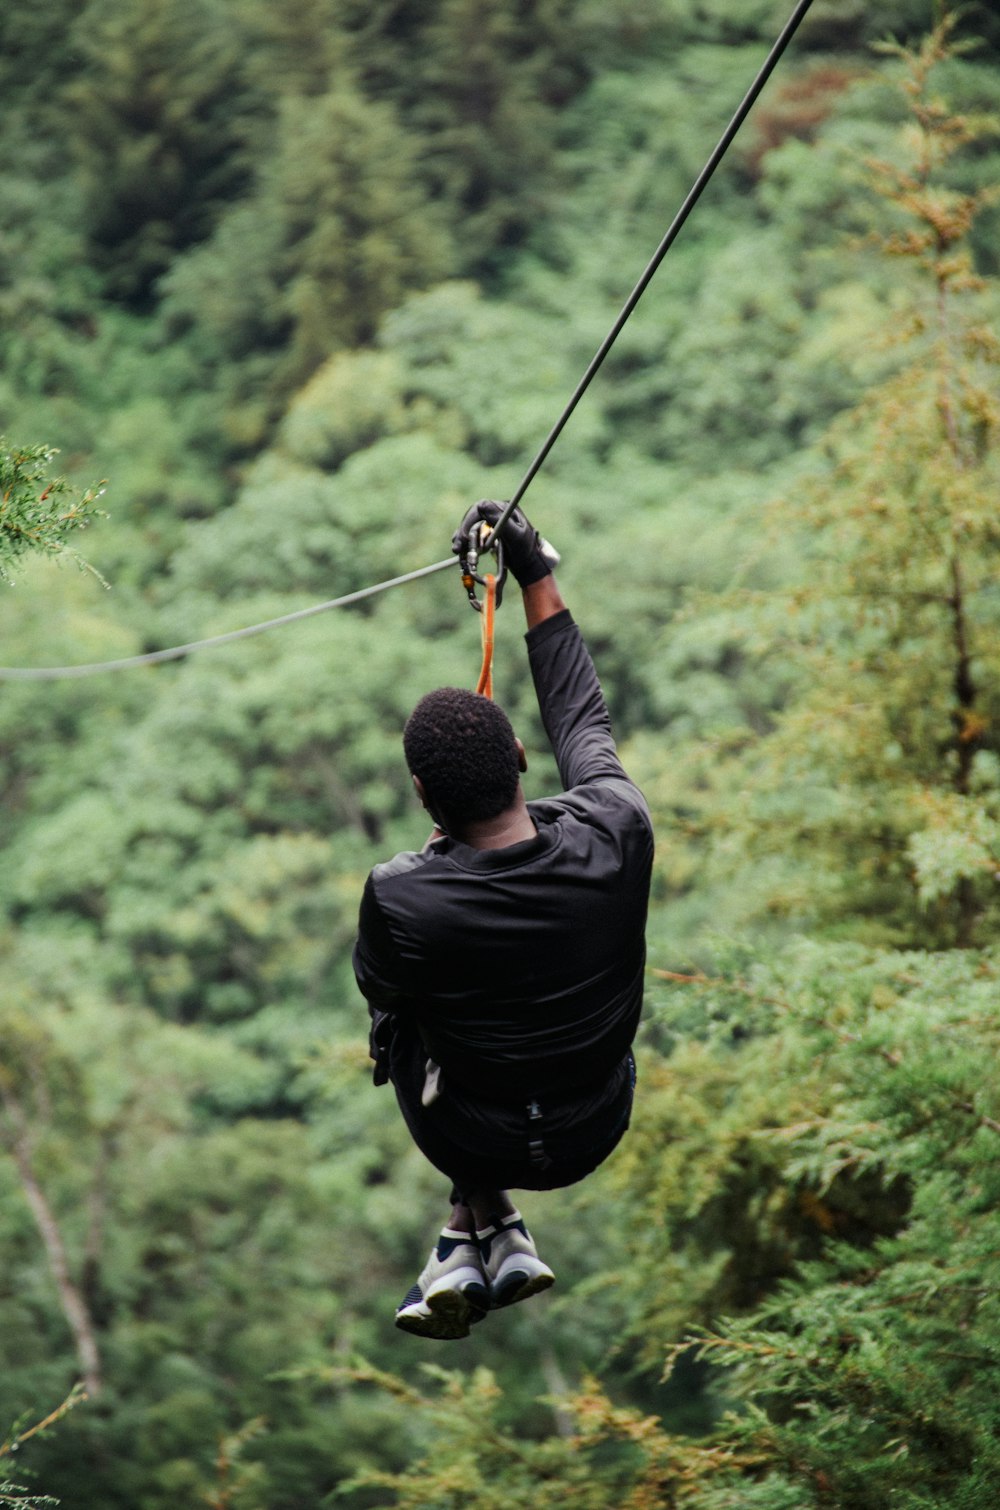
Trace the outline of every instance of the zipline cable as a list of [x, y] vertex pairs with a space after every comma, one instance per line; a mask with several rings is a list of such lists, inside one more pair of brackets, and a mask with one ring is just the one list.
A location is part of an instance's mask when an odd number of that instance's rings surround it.
[[799, 0], [729, 124], [692, 187], [604, 341], [598, 349], [572, 395], [545, 440], [497, 522], [496, 531], [501, 531], [510, 515], [520, 502], [606, 357], [649, 283], [689, 216], [812, 4], [812, 0]]
[[390, 589], [430, 575], [458, 563], [453, 556], [433, 564], [339, 597], [250, 626], [170, 648], [115, 660], [73, 666], [36, 668], [0, 668], [0, 679], [17, 680], [50, 680], [91, 675], [107, 671], [119, 671], [181, 658], [189, 653], [250, 637], [280, 626], [301, 620], [329, 610], [358, 602]]
[[[531, 484], [603, 362], [642, 295], [689, 216], [812, 4], [812, 0], [799, 0], [752, 83], [609, 332], [601, 344], [497, 522], [494, 533], [499, 533]], [[171, 648], [116, 660], [65, 667], [22, 668], [0, 667], [0, 680], [52, 680], [128, 669], [178, 659], [196, 651], [242, 639], [341, 606], [345, 606], [458, 564], [455, 556], [346, 595], [251, 626]]]

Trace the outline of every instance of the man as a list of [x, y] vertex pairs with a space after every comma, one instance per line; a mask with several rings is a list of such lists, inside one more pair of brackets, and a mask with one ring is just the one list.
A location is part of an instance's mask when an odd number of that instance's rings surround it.
[[[436, 825], [422, 852], [401, 854], [371, 871], [362, 899], [353, 966], [371, 1014], [376, 1083], [390, 1081], [417, 1147], [452, 1181], [452, 1211], [423, 1272], [396, 1312], [397, 1326], [422, 1336], [462, 1337], [490, 1310], [523, 1300], [554, 1282], [508, 1193], [510, 1189], [551, 1189], [578, 1182], [608, 1156], [628, 1126], [634, 1083], [633, 1039], [641, 1011], [645, 929], [653, 840], [646, 802], [620, 764], [592, 660], [560, 594], [540, 538], [518, 510], [502, 532], [506, 562], [522, 591], [530, 665], [542, 717], [566, 791], [555, 798], [526, 802], [520, 783], [526, 755], [503, 712], [486, 697], [451, 687], [428, 694], [415, 708], [404, 730], [404, 751], [416, 791]], [[461, 556], [481, 519], [495, 525], [503, 506], [484, 500], [470, 509], [452, 543]]]

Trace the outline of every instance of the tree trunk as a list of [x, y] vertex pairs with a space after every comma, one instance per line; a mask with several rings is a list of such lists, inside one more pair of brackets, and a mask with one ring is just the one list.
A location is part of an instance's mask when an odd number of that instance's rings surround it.
[[41, 1236], [62, 1309], [73, 1336], [83, 1384], [88, 1396], [95, 1397], [101, 1390], [101, 1362], [92, 1320], [80, 1290], [73, 1280], [61, 1231], [51, 1207], [34, 1171], [30, 1128], [19, 1100], [0, 1081], [0, 1099], [12, 1129], [11, 1151], [26, 1199]]

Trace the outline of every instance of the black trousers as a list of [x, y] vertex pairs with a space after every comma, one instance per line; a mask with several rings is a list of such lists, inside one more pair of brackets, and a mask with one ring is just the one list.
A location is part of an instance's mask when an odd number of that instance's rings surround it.
[[635, 1065], [631, 1052], [615, 1067], [606, 1084], [568, 1095], [555, 1086], [539, 1088], [535, 1097], [497, 1101], [473, 1095], [443, 1079], [442, 1094], [427, 1107], [422, 1104], [427, 1055], [419, 1036], [396, 1032], [389, 1047], [388, 1069], [401, 1111], [415, 1143], [431, 1163], [451, 1180], [453, 1202], [481, 1189], [555, 1189], [574, 1184], [596, 1169], [614, 1149], [629, 1126], [635, 1081]]

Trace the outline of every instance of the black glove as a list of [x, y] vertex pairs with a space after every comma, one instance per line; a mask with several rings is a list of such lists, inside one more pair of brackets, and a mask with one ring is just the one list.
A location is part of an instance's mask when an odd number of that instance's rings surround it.
[[[504, 525], [500, 538], [507, 566], [520, 587], [524, 588], [550, 574], [559, 558], [556, 552], [547, 544], [519, 510], [515, 508]], [[507, 506], [496, 500], [480, 500], [468, 510], [452, 540], [452, 550], [463, 559], [468, 553], [471, 533], [480, 520], [494, 526]]]

